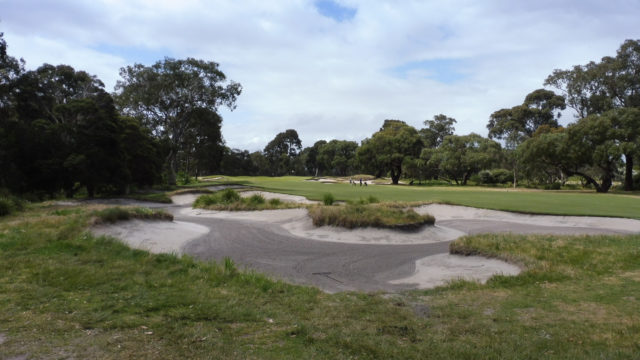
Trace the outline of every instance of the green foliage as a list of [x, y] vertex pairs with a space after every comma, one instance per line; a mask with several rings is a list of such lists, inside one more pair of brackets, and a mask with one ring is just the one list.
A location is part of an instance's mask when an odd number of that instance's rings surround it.
[[293, 129], [289, 129], [277, 134], [274, 139], [269, 142], [265, 147], [263, 152], [270, 165], [271, 169], [270, 175], [275, 176], [280, 176], [295, 173], [295, 164], [302, 146], [297, 131]]
[[364, 170], [375, 173], [378, 178], [389, 171], [393, 184], [397, 185], [403, 172], [402, 167], [403, 163], [407, 157], [417, 157], [424, 146], [422, 140], [416, 129], [399, 120], [385, 120], [382, 128], [369, 139], [365, 139], [362, 143], [361, 147], [357, 150], [357, 158]]
[[425, 225], [434, 225], [435, 219], [430, 215], [419, 215], [412, 209], [399, 207], [395, 204], [373, 204], [351, 203], [343, 206], [314, 206], [309, 209], [309, 214], [315, 226], [337, 226], [349, 228], [368, 227], [387, 228], [403, 230], [415, 230], [420, 228]]
[[454, 125], [457, 121], [453, 118], [448, 117], [444, 114], [434, 115], [433, 120], [425, 120], [424, 125], [428, 127], [419, 130], [420, 134], [423, 139], [424, 146], [428, 148], [436, 148], [440, 146], [446, 136], [453, 135], [455, 129]]
[[458, 184], [466, 185], [471, 175], [483, 169], [489, 168], [499, 159], [501, 152], [500, 144], [492, 140], [484, 138], [481, 136], [473, 133], [465, 136], [452, 135], [445, 137], [442, 145], [431, 154], [429, 160], [430, 165], [434, 167], [438, 167], [441, 173], [446, 177], [452, 179]]
[[323, 195], [323, 204], [329, 206], [334, 204], [335, 200], [334, 196], [330, 193], [327, 193]]
[[[242, 93], [240, 84], [231, 82], [225, 86], [226, 78], [223, 72], [219, 70], [217, 63], [189, 58], [181, 60], [166, 58], [150, 66], [139, 64], [122, 68], [120, 72], [122, 79], [117, 82], [116, 87], [118, 105], [124, 114], [143, 119], [143, 124], [150, 129], [168, 144], [167, 166], [169, 171], [169, 185], [176, 185], [177, 157], [179, 151], [189, 151], [191, 146], [196, 146], [198, 152], [202, 144], [197, 143], [195, 134], [201, 124], [200, 120], [204, 117], [206, 129], [212, 128], [205, 143], [212, 143], [216, 146], [221, 146], [222, 138], [216, 136], [216, 117], [211, 115], [217, 112], [220, 105], [234, 109], [236, 98]], [[208, 126], [206, 122], [213, 120], [214, 126]]]

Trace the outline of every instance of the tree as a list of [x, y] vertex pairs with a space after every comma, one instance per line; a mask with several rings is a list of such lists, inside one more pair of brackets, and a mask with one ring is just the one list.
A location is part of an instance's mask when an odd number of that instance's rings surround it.
[[483, 169], [491, 168], [491, 165], [499, 161], [501, 150], [500, 144], [477, 134], [473, 133], [465, 136], [451, 135], [446, 137], [440, 147], [435, 150], [429, 161], [432, 165], [437, 164], [443, 174], [453, 180], [458, 184], [466, 185], [471, 175]]
[[318, 157], [320, 149], [328, 142], [324, 140], [316, 141], [312, 147], [308, 147], [303, 150], [304, 156], [304, 165], [307, 171], [311, 175], [316, 176], [323, 171], [322, 164], [318, 161]]
[[179, 60], [167, 58], [150, 66], [138, 64], [120, 69], [120, 74], [123, 79], [118, 81], [116, 87], [116, 97], [119, 107], [125, 114], [141, 119], [143, 124], [150, 129], [155, 136], [166, 139], [170, 146], [165, 163], [168, 173], [168, 183], [176, 184], [177, 154], [182, 148], [185, 136], [192, 130], [197, 119], [193, 114], [199, 109], [206, 109], [215, 113], [220, 106], [226, 106], [232, 110], [235, 109], [235, 103], [242, 90], [241, 85], [232, 81], [225, 85], [226, 77], [215, 62], [192, 59]]
[[406, 157], [418, 157], [423, 146], [423, 143], [417, 130], [404, 122], [399, 120], [385, 120], [382, 128], [369, 139], [365, 139], [357, 152], [357, 157], [359, 162], [365, 169], [373, 171], [377, 177], [381, 176], [384, 172], [389, 172], [393, 183], [397, 185], [402, 174], [402, 165]]
[[331, 140], [331, 141], [321, 146], [319, 149], [317, 157], [317, 161], [320, 167], [329, 171], [330, 174], [338, 176], [345, 176], [352, 172], [356, 161], [356, 149], [358, 148], [358, 144], [353, 141]]
[[456, 120], [440, 113], [439, 115], [434, 115], [433, 120], [425, 120], [424, 125], [428, 127], [419, 130], [426, 148], [434, 148], [440, 146], [444, 138], [449, 135], [453, 135], [455, 128], [452, 124], [456, 124]]
[[515, 149], [524, 141], [531, 137], [540, 126], [554, 127], [558, 127], [558, 120], [562, 114], [557, 110], [564, 110], [566, 106], [564, 98], [548, 90], [542, 89], [538, 89], [528, 94], [525, 98], [523, 104], [507, 109], [502, 109], [497, 111], [492, 114], [487, 127], [489, 131], [488, 135], [490, 139], [501, 139], [505, 141], [505, 147], [507, 151], [507, 156], [511, 159], [513, 174], [513, 186], [516, 187], [517, 183], [517, 178], [518, 160], [515, 154]]
[[277, 134], [274, 139], [270, 141], [264, 149], [264, 154], [271, 165], [272, 169], [271, 176], [280, 176], [290, 174], [294, 170], [293, 163], [302, 147], [297, 131], [293, 129], [289, 129]]
[[224, 143], [221, 131], [222, 118], [219, 114], [209, 109], [203, 108], [198, 108], [193, 110], [190, 116], [193, 122], [193, 126], [186, 132], [182, 146], [183, 152], [185, 159], [182, 170], [188, 173], [193, 173], [196, 177], [204, 173], [213, 174], [220, 170], [220, 165], [224, 151]]
[[[545, 84], [556, 87], [564, 93], [570, 106], [575, 110], [579, 119], [592, 115], [602, 115], [614, 109], [627, 109], [631, 108], [640, 109], [640, 40], [626, 40], [618, 49], [615, 57], [603, 57], [600, 62], [590, 62], [585, 65], [577, 65], [569, 70], [561, 70], [557, 69], [546, 79]], [[633, 159], [638, 153], [637, 147], [627, 146], [624, 154], [625, 160], [625, 190], [633, 190]], [[622, 131], [627, 133], [626, 137], [635, 131], [631, 128]], [[619, 126], [623, 126], [634, 121], [623, 121]], [[628, 140], [621, 139], [620, 141], [629, 143]], [[617, 117], [620, 119], [629, 117]]]

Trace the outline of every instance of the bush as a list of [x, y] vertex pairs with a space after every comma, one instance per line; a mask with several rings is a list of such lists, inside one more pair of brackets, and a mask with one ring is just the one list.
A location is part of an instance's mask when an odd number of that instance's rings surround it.
[[486, 170], [483, 170], [478, 173], [478, 177], [481, 184], [491, 184], [495, 183], [495, 181], [490, 171]]
[[561, 188], [561, 183], [557, 182], [556, 182], [549, 184], [545, 184], [543, 188], [546, 190], [560, 190]]
[[335, 200], [334, 196], [330, 193], [327, 193], [323, 195], [323, 204], [329, 206], [334, 204]]
[[504, 169], [495, 169], [491, 171], [491, 175], [493, 178], [494, 182], [498, 184], [502, 184], [509, 183], [513, 181], [513, 174], [511, 171]]

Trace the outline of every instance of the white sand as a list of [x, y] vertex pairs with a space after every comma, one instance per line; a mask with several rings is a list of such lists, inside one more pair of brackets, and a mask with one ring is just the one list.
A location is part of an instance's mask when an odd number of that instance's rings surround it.
[[415, 208], [416, 212], [423, 214], [427, 213], [432, 215], [436, 218], [436, 222], [446, 220], [487, 220], [526, 224], [553, 227], [572, 227], [595, 228], [607, 230], [633, 232], [640, 232], [640, 220], [618, 218], [604, 217], [570, 216], [536, 215], [523, 214], [492, 210], [482, 209], [460, 206], [437, 204], [430, 204]]
[[303, 204], [314, 204], [319, 202], [317, 201], [312, 201], [307, 199], [306, 197], [286, 194], [275, 193], [260, 191], [245, 191], [239, 193], [243, 197], [249, 197], [256, 194], [261, 195], [266, 199], [269, 200], [274, 198], [278, 198], [284, 202], [291, 202]]
[[485, 283], [488, 279], [497, 274], [508, 275], [516, 275], [520, 273], [520, 268], [516, 266], [500, 260], [487, 258], [476, 256], [463, 256], [447, 254], [438, 254], [419, 259], [416, 263], [416, 272], [411, 276], [406, 278], [390, 281], [393, 284], [414, 284], [419, 288], [432, 288], [437, 286], [444, 285], [451, 280], [461, 279]]
[[153, 253], [170, 253], [181, 254], [183, 246], [190, 241], [209, 232], [207, 227], [187, 222], [175, 221], [154, 221], [130, 220], [129, 221], [119, 222], [113, 224], [97, 226], [91, 229], [92, 233], [99, 236], [104, 235], [112, 236], [119, 239], [131, 247], [149, 251]]

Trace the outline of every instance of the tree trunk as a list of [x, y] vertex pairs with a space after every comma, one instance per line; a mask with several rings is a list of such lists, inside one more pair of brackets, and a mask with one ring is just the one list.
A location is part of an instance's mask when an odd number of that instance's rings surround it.
[[625, 175], [624, 190], [627, 191], [632, 191], [634, 187], [633, 180], [633, 154], [629, 153], [623, 155], [625, 155]]
[[401, 167], [397, 167], [396, 169], [392, 169], [391, 172], [392, 184], [394, 185], [398, 185], [401, 174]]
[[167, 158], [167, 181], [169, 185], [176, 185], [176, 154], [173, 149], [171, 149]]

